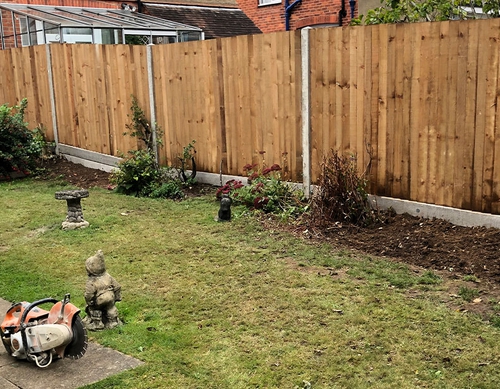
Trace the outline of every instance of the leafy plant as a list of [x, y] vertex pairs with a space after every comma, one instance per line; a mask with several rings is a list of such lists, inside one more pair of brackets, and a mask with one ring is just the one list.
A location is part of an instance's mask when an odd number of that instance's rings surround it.
[[36, 131], [32, 131], [28, 129], [27, 124], [24, 120], [24, 115], [27, 104], [27, 99], [23, 99], [20, 105], [11, 107], [6, 104], [0, 106], [0, 178], [9, 178], [12, 172], [21, 172], [25, 174], [29, 174], [35, 171], [37, 166], [37, 161], [41, 156], [44, 144], [43, 135]]
[[[110, 182], [116, 185], [115, 190], [119, 193], [143, 197], [166, 198], [180, 198], [184, 196], [180, 187], [180, 182], [176, 180], [171, 172], [171, 168], [163, 168], [158, 165], [155, 151], [156, 147], [151, 124], [146, 117], [144, 112], [139, 106], [136, 98], [132, 96], [131, 114], [132, 123], [127, 125], [128, 132], [124, 134], [139, 138], [142, 141], [145, 148], [140, 150], [133, 150], [128, 152], [128, 157], [124, 158], [119, 164], [117, 169], [111, 173]], [[162, 144], [156, 141], [156, 144]]]
[[231, 195], [231, 193], [238, 189], [243, 187], [244, 186], [241, 180], [229, 180], [221, 187], [217, 189], [216, 193], [216, 197], [219, 201], [222, 197], [222, 195]]
[[248, 185], [244, 186], [241, 181], [233, 180], [229, 181], [215, 193], [218, 199], [224, 194], [229, 195], [235, 204], [241, 204], [255, 210], [261, 210], [267, 213], [279, 214], [283, 216], [295, 216], [304, 212], [307, 207], [302, 191], [295, 190], [289, 185], [281, 179], [281, 168], [278, 164], [274, 164], [270, 167], [266, 167], [264, 160], [261, 168], [258, 164], [248, 164], [243, 167], [244, 172], [247, 176], [247, 181]]
[[146, 150], [128, 151], [129, 157], [119, 163], [119, 169], [113, 171], [110, 178], [111, 182], [116, 185], [116, 191], [123, 194], [141, 196], [147, 196], [150, 192], [150, 188], [154, 186], [161, 176], [160, 171], [157, 167], [155, 158], [153, 154]]
[[125, 132], [124, 135], [129, 135], [133, 137], [136, 137], [141, 140], [146, 148], [149, 152], [154, 152], [157, 145], [161, 146], [161, 139], [162, 129], [157, 125], [155, 125], [156, 139], [155, 138], [152, 125], [145, 115], [145, 113], [139, 105], [137, 98], [133, 95], [131, 95], [132, 102], [131, 109], [132, 115], [128, 115], [131, 117], [131, 123], [126, 125], [128, 132]]
[[[194, 145], [196, 141], [192, 140], [188, 145], [183, 148], [182, 156], [178, 157], [180, 161], [179, 174], [179, 178], [187, 185], [191, 185], [195, 183], [195, 179], [197, 171], [196, 168], [195, 156], [196, 152]], [[191, 172], [188, 176], [186, 173], [187, 165], [188, 167], [191, 163]]]
[[332, 150], [331, 154], [328, 158], [324, 158], [322, 165], [322, 172], [319, 180], [318, 189], [312, 198], [311, 207], [311, 217], [314, 224], [318, 226], [323, 226], [338, 222], [344, 222], [356, 225], [368, 225], [377, 221], [378, 217], [369, 204], [367, 190], [367, 181], [363, 175], [358, 174], [354, 158], [339, 155], [336, 151]]
[[368, 11], [366, 15], [362, 15], [358, 18], [352, 20], [351, 24], [356, 25], [364, 24], [368, 25], [390, 23], [436, 21], [463, 19], [475, 19], [480, 17], [475, 11], [475, 7], [479, 7], [483, 10], [481, 17], [499, 17], [500, 15], [500, 5], [498, 0], [423, 0], [419, 1], [403, 0], [381, 0], [381, 6]]
[[149, 196], [153, 198], [162, 198], [177, 199], [181, 199], [185, 196], [178, 182], [173, 180], [160, 184], [156, 189], [152, 190]]

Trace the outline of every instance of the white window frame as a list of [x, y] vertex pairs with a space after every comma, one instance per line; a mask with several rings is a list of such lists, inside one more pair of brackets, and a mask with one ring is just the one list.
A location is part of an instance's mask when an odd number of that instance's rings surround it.
[[258, 0], [258, 6], [265, 6], [270, 5], [281, 4], [281, 0]]

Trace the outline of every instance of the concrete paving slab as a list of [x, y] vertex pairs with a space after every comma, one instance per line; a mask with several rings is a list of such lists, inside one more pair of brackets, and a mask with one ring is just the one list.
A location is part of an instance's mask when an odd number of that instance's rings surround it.
[[[4, 347], [0, 343], [0, 388], [31, 389], [35, 388], [54, 389], [58, 388], [73, 389], [96, 382], [115, 374], [140, 366], [143, 362], [109, 348], [103, 347], [95, 343], [90, 343], [86, 353], [80, 360], [63, 359], [54, 361], [48, 368], [39, 369], [34, 363], [23, 360], [18, 360], [9, 356]], [[0, 320], [3, 320], [4, 314], [12, 304], [0, 298]]]
[[0, 387], [4, 389], [19, 389], [19, 388], [8, 381], [0, 377]]

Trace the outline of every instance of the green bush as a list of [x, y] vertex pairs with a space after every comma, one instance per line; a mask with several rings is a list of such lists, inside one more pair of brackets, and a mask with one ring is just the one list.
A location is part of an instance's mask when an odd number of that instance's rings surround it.
[[110, 178], [111, 182], [116, 185], [116, 192], [128, 195], [143, 196], [147, 196], [157, 184], [161, 177], [161, 172], [158, 168], [154, 156], [151, 152], [144, 150], [129, 151], [129, 156], [120, 163], [117, 170], [113, 171]]
[[6, 104], [0, 106], [0, 178], [8, 178], [12, 172], [21, 172], [25, 174], [29, 174], [35, 171], [37, 166], [37, 161], [41, 156], [44, 144], [43, 135], [36, 131], [30, 131], [24, 121], [24, 113], [28, 102], [24, 98], [19, 106], [10, 107]]
[[257, 163], [253, 165], [247, 165], [243, 168], [248, 177], [248, 185], [244, 186], [241, 181], [237, 181], [233, 180], [229, 181], [216, 192], [216, 196], [220, 199], [223, 194], [229, 195], [234, 204], [242, 204], [252, 209], [285, 216], [296, 216], [304, 212], [307, 207], [303, 192], [299, 190], [295, 190], [287, 183], [281, 179], [281, 167], [277, 164], [259, 170]]
[[111, 183], [116, 185], [116, 192], [139, 197], [166, 198], [177, 199], [181, 199], [184, 195], [181, 189], [181, 182], [175, 179], [170, 168], [159, 168], [152, 153], [145, 150], [139, 150], [135, 151], [129, 151], [129, 156], [118, 164], [118, 169], [112, 172], [110, 179]]
[[165, 182], [155, 189], [150, 193], [149, 197], [156, 198], [182, 199], [184, 197], [184, 193], [181, 188], [179, 182], [175, 180], [170, 180], [172, 181]]

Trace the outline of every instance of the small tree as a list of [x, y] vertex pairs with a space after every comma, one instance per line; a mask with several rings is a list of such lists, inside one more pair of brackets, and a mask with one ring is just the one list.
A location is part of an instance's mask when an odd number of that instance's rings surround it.
[[358, 18], [353, 20], [351, 24], [357, 25], [362, 24], [371, 25], [376, 24], [429, 21], [438, 21], [464, 19], [474, 19], [480, 17], [475, 11], [475, 6], [482, 9], [481, 17], [500, 17], [500, 5], [498, 0], [381, 0], [381, 6], [368, 11], [367, 15], [362, 15]]
[[[116, 191], [123, 194], [147, 197], [160, 198], [182, 198], [184, 195], [180, 187], [180, 182], [175, 180], [170, 168], [166, 167], [160, 167], [156, 159], [156, 147], [162, 143], [159, 139], [155, 139], [152, 125], [139, 105], [137, 99], [132, 94], [131, 115], [131, 123], [126, 125], [128, 131], [123, 135], [129, 135], [137, 138], [142, 141], [141, 147], [144, 149], [129, 151], [127, 157], [119, 163], [119, 169], [114, 171], [111, 176], [110, 181], [116, 185]], [[156, 136], [161, 135], [161, 130], [156, 125]]]

